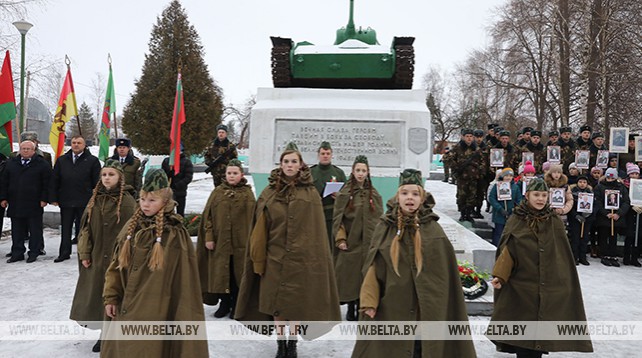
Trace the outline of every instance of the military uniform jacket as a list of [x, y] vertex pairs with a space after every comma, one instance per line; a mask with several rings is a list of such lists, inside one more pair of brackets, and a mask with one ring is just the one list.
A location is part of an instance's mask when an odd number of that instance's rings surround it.
[[474, 141], [469, 146], [462, 140], [449, 152], [451, 153], [448, 158], [448, 164], [452, 170], [454, 170], [457, 175], [457, 181], [477, 180], [480, 178], [482, 169], [481, 167], [482, 163], [481, 152]]
[[225, 171], [229, 161], [238, 157], [236, 146], [227, 137], [222, 141], [220, 141], [217, 136], [209, 146], [204, 155], [204, 160], [206, 165], [210, 166], [214, 161], [218, 159], [217, 163], [215, 165], [211, 170], [212, 176], [216, 176], [221, 180], [225, 178]]
[[[196, 248], [201, 286], [203, 292], [225, 294], [230, 292], [230, 256], [233, 256], [234, 278], [240, 286], [243, 270], [244, 256], [249, 237], [254, 211], [255, 199], [251, 188], [244, 177], [238, 185], [232, 186], [225, 181], [211, 193], [203, 212], [198, 234], [198, 239]], [[205, 246], [205, 242], [215, 242], [215, 250], [208, 250]]]
[[[128, 154], [125, 158], [125, 162], [121, 164], [123, 169], [126, 184], [134, 188], [135, 192], [135, 197], [137, 198], [142, 186], [142, 173], [140, 170], [141, 164], [140, 159], [134, 156], [131, 149]], [[119, 153], [116, 153], [110, 158], [115, 160], [120, 161]]]
[[49, 202], [53, 203], [58, 202], [60, 207], [67, 208], [84, 208], [91, 197], [93, 190], [100, 178], [101, 165], [99, 160], [86, 148], [74, 164], [73, 158], [74, 154], [71, 149], [58, 158], [54, 166], [50, 184], [50, 198]]
[[592, 145], [592, 141], [589, 139], [588, 141], [584, 141], [581, 137], [578, 137], [576, 141], [577, 150], [589, 150], [590, 146]]
[[36, 216], [43, 214], [43, 209], [40, 204], [41, 201], [48, 202], [48, 196], [49, 182], [52, 170], [50, 165], [40, 156], [34, 155], [26, 166], [22, 165], [21, 157], [17, 157], [8, 159], [2, 178], [0, 186], [0, 200], [8, 200], [8, 208], [7, 217], [24, 218]]
[[[326, 165], [317, 164], [310, 167], [311, 174], [314, 181], [314, 184], [320, 196], [322, 196], [327, 182], [346, 182], [346, 176], [342, 169], [334, 165], [330, 164]], [[330, 195], [322, 199], [323, 210], [330, 210], [330, 215], [326, 218], [331, 220], [332, 216], [331, 212], [334, 207], [334, 198]]]
[[560, 137], [556, 145], [560, 146], [560, 162], [563, 166], [563, 172], [568, 175], [568, 167], [571, 163], [575, 161], [575, 153], [578, 148], [575, 141], [571, 140], [566, 142]]
[[[270, 320], [272, 315], [295, 321], [340, 321], [339, 303], [335, 278], [320, 198], [313, 184], [309, 169], [303, 168], [298, 177], [289, 182], [278, 168], [273, 170], [269, 178], [269, 186], [265, 188], [258, 199], [255, 214], [255, 222], [246, 256], [243, 276], [237, 302], [235, 319], [246, 321]], [[262, 276], [258, 275], [255, 270], [264, 272]]]
[[[342, 188], [336, 197], [333, 215], [333, 236], [338, 240], [337, 234], [342, 226], [345, 234], [344, 238], [348, 248], [346, 251], [334, 248], [334, 266], [340, 302], [350, 302], [358, 299], [361, 285], [363, 279], [362, 268], [369, 249], [373, 230], [383, 212], [383, 205], [381, 196], [367, 179], [363, 187], [359, 187], [353, 177]], [[352, 182], [354, 186], [353, 193], [350, 192]], [[350, 198], [352, 198], [352, 208], [349, 207]]]
[[[81, 220], [81, 229], [79, 234], [78, 245], [79, 275], [70, 313], [70, 319], [78, 321], [102, 321], [104, 316], [103, 293], [105, 274], [111, 262], [117, 235], [134, 213], [136, 207], [136, 203], [132, 195], [126, 190], [123, 194], [120, 210], [120, 222], [117, 216], [117, 207], [120, 193], [119, 188], [108, 190], [101, 185], [98, 189], [90, 221], [86, 210]], [[91, 264], [87, 269], [81, 265], [81, 260], [90, 260]]]
[[[585, 322], [586, 318], [580, 285], [572, 253], [562, 220], [547, 207], [540, 212], [528, 208], [527, 202], [523, 201], [509, 218], [503, 232], [496, 255], [497, 259], [493, 274], [504, 282], [501, 289], [494, 290], [494, 300], [495, 304], [491, 322], [512, 321], [566, 321]], [[499, 352], [514, 352], [514, 346], [546, 352], [567, 351], [592, 352], [591, 340], [554, 340], [550, 341], [538, 340], [523, 341], [519, 340], [494, 341]]]
[[[183, 218], [174, 212], [174, 203], [165, 207], [165, 223], [162, 236], [162, 242], [164, 253], [164, 267], [152, 272], [148, 267], [149, 260], [156, 237], [154, 217], [142, 217], [131, 239], [131, 252], [129, 268], [121, 270], [117, 268], [119, 250], [126, 238], [128, 222], [118, 236], [116, 248], [110, 265], [106, 273], [103, 296], [104, 304], [117, 304], [117, 315], [114, 321], [203, 321], [204, 328], [204, 316], [196, 257], [191, 239], [183, 224]], [[207, 340], [161, 340], [147, 341], [125, 340], [102, 340], [101, 357], [208, 357]]]
[[[463, 324], [467, 324], [468, 318], [454, 250], [448, 238], [437, 221], [439, 217], [432, 211], [435, 201], [431, 194], [427, 193], [427, 197], [419, 211], [420, 231], [423, 262], [423, 269], [418, 274], [414, 256], [414, 247], [410, 235], [414, 235], [414, 220], [405, 221], [404, 234], [400, 241], [398, 266], [399, 276], [393, 270], [390, 252], [391, 243], [396, 234], [398, 205], [394, 198], [388, 201], [386, 214], [381, 217], [375, 229], [368, 257], [364, 266], [364, 274], [372, 265], [376, 275], [379, 303], [374, 320], [362, 313], [358, 320], [367, 322], [404, 321], [459, 321]], [[362, 340], [358, 337], [351, 357], [376, 358], [388, 358], [412, 355], [415, 340]], [[422, 357], [476, 357], [474, 346], [471, 340], [421, 340], [422, 348]], [[362, 308], [365, 300], [361, 299]]]

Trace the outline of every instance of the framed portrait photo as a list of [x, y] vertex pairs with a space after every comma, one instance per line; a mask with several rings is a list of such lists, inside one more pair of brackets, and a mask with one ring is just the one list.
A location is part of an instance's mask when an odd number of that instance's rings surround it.
[[561, 150], [560, 146], [548, 146], [547, 149], [547, 161], [552, 164], [560, 164], [561, 159]]
[[619, 197], [620, 199], [620, 191], [618, 190], [605, 190], [605, 199], [604, 197], [605, 209], [607, 209], [618, 210], [620, 206]]
[[598, 150], [596, 160], [596, 165], [598, 168], [605, 169], [608, 167], [609, 155], [609, 151], [607, 150]]
[[630, 200], [631, 205], [640, 206], [642, 206], [642, 179], [631, 179], [630, 182], [630, 188], [629, 192]]
[[609, 151], [613, 153], [628, 153], [628, 143], [629, 127], [611, 127], [610, 130], [610, 142]]
[[534, 177], [523, 177], [522, 180], [522, 195], [524, 196], [526, 193], [526, 189], [529, 183]]
[[535, 165], [534, 157], [534, 153], [532, 152], [523, 152], [522, 155], [522, 163], [524, 164], [528, 161], [530, 161], [532, 165]]
[[497, 196], [498, 200], [511, 200], [512, 198], [512, 192], [510, 182], [498, 182], [497, 185]]
[[575, 155], [575, 162], [578, 169], [589, 169], [590, 150], [576, 150]]
[[638, 162], [642, 162], [642, 136], [636, 136], [635, 139], [635, 161]]
[[592, 213], [593, 209], [594, 194], [592, 193], [584, 193], [582, 192], [578, 194], [577, 212], [588, 213]]
[[565, 188], [550, 188], [549, 191], [549, 196], [550, 206], [553, 208], [563, 208], [565, 204]]
[[502, 168], [504, 165], [504, 149], [500, 148], [491, 148], [490, 151], [490, 166], [493, 167], [497, 167]]

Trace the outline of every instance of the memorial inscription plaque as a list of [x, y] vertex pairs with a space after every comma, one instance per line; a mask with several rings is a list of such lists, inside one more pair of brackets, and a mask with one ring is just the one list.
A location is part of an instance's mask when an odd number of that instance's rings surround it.
[[278, 163], [280, 154], [287, 144], [291, 141], [296, 143], [303, 156], [306, 163], [313, 164], [317, 162], [317, 149], [322, 141], [329, 141], [333, 149], [333, 164], [340, 166], [351, 166], [356, 156], [362, 154], [367, 156], [371, 167], [401, 167], [402, 130], [404, 126], [402, 122], [394, 121], [335, 121], [280, 119], [276, 118], [275, 123], [275, 142], [274, 163]]

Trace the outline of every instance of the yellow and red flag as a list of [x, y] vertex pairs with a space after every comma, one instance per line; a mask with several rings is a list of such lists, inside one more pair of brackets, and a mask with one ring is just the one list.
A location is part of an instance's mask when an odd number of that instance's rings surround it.
[[180, 159], [181, 137], [181, 126], [186, 120], [184, 106], [181, 74], [179, 71], [178, 75], [175, 100], [170, 135], [170, 146], [169, 165], [171, 169], [172, 167], [176, 176], [180, 171]]
[[64, 146], [66, 137], [65, 132], [66, 123], [73, 117], [78, 115], [75, 93], [71, 75], [70, 68], [68, 65], [68, 69], [59, 100], [58, 105], [51, 128], [49, 138], [52, 149], [55, 151], [55, 160], [63, 154]]

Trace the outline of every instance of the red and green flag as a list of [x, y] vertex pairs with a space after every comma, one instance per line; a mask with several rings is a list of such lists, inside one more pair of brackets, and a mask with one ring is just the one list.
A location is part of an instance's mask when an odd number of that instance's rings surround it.
[[8, 157], [12, 151], [12, 126], [11, 121], [16, 118], [16, 109], [15, 96], [11, 68], [9, 51], [6, 51], [6, 53], [0, 74], [0, 153], [1, 153]]
[[174, 169], [174, 175], [178, 174], [180, 171], [180, 159], [181, 137], [181, 125], [186, 121], [183, 98], [183, 91], [181, 78], [181, 74], [179, 71], [178, 75], [175, 100], [170, 135], [170, 145], [169, 166]]
[[116, 112], [116, 108], [115, 95], [113, 81], [111, 64], [110, 63], [108, 81], [101, 124], [99, 135], [99, 159], [104, 162], [109, 158], [110, 132], [110, 121], [112, 114]]
[[68, 69], [59, 100], [58, 105], [51, 128], [49, 138], [52, 149], [55, 151], [55, 161], [63, 154], [63, 151], [66, 137], [65, 136], [65, 131], [66, 123], [73, 117], [78, 115], [74, 88], [69, 65]]

